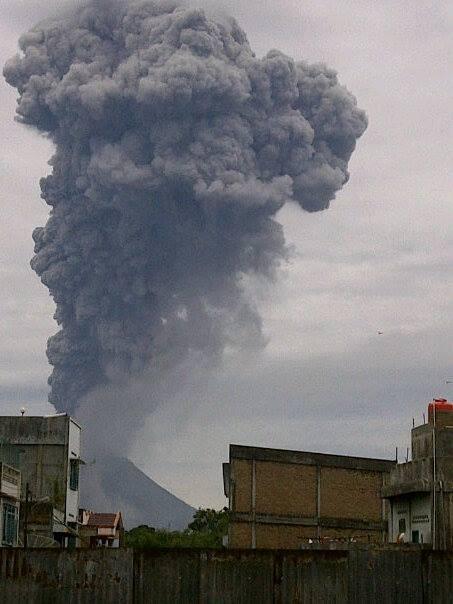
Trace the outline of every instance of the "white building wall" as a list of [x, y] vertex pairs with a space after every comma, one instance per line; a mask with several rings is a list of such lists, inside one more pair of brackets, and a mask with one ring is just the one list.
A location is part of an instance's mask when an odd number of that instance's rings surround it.
[[[407, 542], [410, 529], [410, 507], [408, 499], [404, 498], [405, 499], [391, 499], [391, 542], [396, 542], [400, 534], [404, 529], [405, 539]], [[403, 524], [405, 525], [403, 530]]]
[[413, 542], [415, 536], [414, 532], [418, 530], [418, 543], [431, 543], [431, 501], [430, 494], [413, 494], [409, 496], [391, 499], [390, 530], [390, 542], [396, 542], [399, 535], [403, 532], [402, 525], [405, 525], [404, 532], [404, 541], [408, 543]]
[[411, 500], [411, 540], [413, 540], [413, 535], [414, 531], [418, 531], [419, 535], [419, 542], [428, 543], [432, 543], [431, 530], [431, 498], [429, 494], [414, 496]]

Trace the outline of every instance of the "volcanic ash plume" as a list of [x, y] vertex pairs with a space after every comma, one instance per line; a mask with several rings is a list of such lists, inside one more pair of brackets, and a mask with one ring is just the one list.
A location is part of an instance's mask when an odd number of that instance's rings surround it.
[[200, 10], [170, 1], [149, 0], [106, 7], [106, 3], [94, 2], [71, 16], [38, 25], [20, 38], [21, 55], [10, 60], [3, 69], [7, 82], [19, 90], [18, 120], [48, 134], [55, 146], [51, 174], [41, 181], [42, 195], [52, 210], [45, 227], [34, 230], [35, 251], [32, 266], [54, 298], [60, 331], [49, 339], [47, 354], [52, 367], [50, 400], [59, 411], [73, 412], [88, 393], [142, 373], [151, 366], [174, 366], [192, 353], [212, 359], [220, 356], [225, 347], [260, 338], [260, 318], [242, 292], [241, 279], [247, 272], [271, 277], [286, 251], [282, 228], [274, 217], [286, 201], [293, 201], [309, 212], [325, 209], [348, 178], [347, 164], [357, 139], [366, 128], [366, 118], [351, 94], [338, 83], [335, 72], [322, 65], [306, 65], [273, 50], [260, 60], [252, 53], [244, 33], [233, 20], [217, 22]]

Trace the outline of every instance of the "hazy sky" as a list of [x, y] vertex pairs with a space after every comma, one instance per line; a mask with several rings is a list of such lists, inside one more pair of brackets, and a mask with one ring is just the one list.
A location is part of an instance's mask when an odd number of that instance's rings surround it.
[[[229, 359], [224, 368], [207, 380], [197, 378], [148, 419], [132, 458], [156, 480], [193, 505], [224, 505], [220, 462], [227, 459], [229, 442], [235, 443], [393, 458], [395, 445], [405, 452], [413, 415], [418, 422], [432, 396], [453, 397], [453, 386], [444, 382], [453, 377], [452, 340], [453, 183], [452, 172], [452, 10], [447, 2], [364, 1], [234, 0], [219, 3], [238, 19], [258, 56], [275, 47], [298, 59], [326, 63], [338, 70], [340, 79], [358, 98], [359, 106], [368, 112], [369, 126], [350, 162], [351, 179], [329, 210], [311, 215], [287, 206], [279, 216], [294, 250], [292, 259], [282, 270], [278, 284], [254, 287], [254, 296], [262, 312], [269, 344], [261, 356]], [[50, 371], [45, 355], [46, 338], [55, 331], [52, 300], [28, 265], [33, 249], [31, 230], [46, 221], [47, 208], [39, 196], [39, 177], [47, 173], [51, 144], [34, 132], [13, 122], [16, 92], [0, 82], [0, 190], [2, 195], [0, 233], [0, 400], [2, 413], [16, 413], [23, 404], [31, 414], [48, 412], [46, 379]], [[0, 9], [0, 62], [15, 54], [18, 35], [62, 2], [43, 0], [5, 0]]]

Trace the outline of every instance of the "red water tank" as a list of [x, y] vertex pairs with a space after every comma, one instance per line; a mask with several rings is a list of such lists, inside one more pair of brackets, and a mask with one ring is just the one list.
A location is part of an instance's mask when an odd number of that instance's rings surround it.
[[428, 420], [433, 421], [434, 409], [435, 407], [436, 414], [440, 412], [453, 412], [453, 403], [447, 401], [447, 399], [441, 398], [433, 399], [433, 402], [429, 403], [428, 408]]

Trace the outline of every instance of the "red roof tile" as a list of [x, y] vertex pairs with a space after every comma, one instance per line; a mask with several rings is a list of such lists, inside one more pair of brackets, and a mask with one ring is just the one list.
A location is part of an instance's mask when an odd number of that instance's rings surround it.
[[117, 513], [90, 513], [86, 526], [105, 528], [116, 528], [117, 524], [121, 525], [121, 515], [118, 511]]

